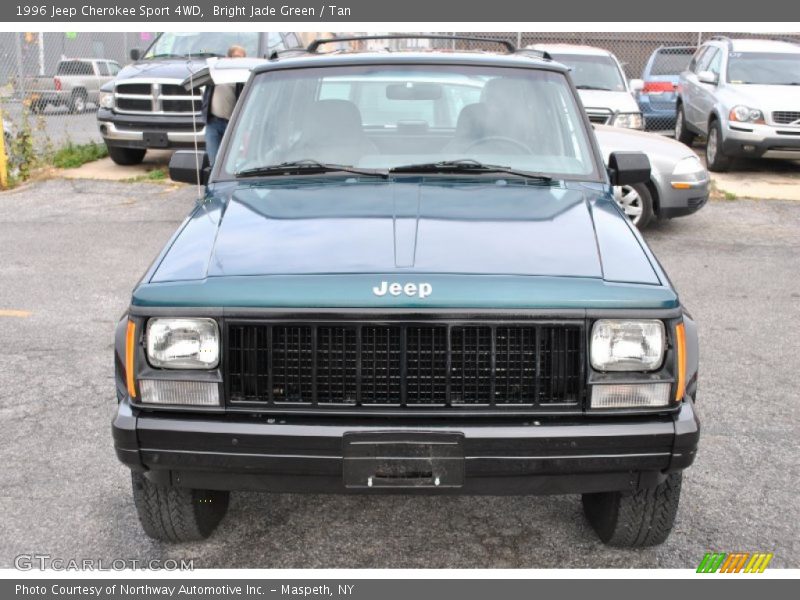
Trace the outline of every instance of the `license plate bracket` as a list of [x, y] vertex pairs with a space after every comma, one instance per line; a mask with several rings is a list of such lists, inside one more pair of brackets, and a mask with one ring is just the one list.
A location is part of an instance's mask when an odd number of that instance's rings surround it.
[[414, 432], [390, 432], [368, 433], [354, 432], [343, 435], [343, 471], [344, 483], [347, 488], [373, 489], [382, 488], [426, 488], [439, 489], [463, 487], [465, 466], [464, 437], [462, 433]]
[[168, 148], [169, 142], [166, 132], [143, 132], [143, 140], [147, 148]]

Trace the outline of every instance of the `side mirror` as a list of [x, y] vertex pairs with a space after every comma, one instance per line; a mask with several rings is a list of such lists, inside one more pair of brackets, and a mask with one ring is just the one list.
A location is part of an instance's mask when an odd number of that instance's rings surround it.
[[197, 184], [199, 178], [199, 183], [203, 185], [207, 185], [210, 169], [208, 155], [204, 152], [189, 150], [177, 150], [172, 156], [169, 163], [169, 173], [170, 177], [173, 181], [192, 184]]
[[706, 71], [701, 71], [697, 74], [698, 80], [702, 83], [711, 84], [716, 85], [718, 82], [718, 78], [713, 72], [705, 70]]
[[636, 93], [641, 92], [644, 88], [644, 81], [641, 79], [630, 79], [629, 86], [632, 92]]
[[129, 53], [130, 59], [133, 61], [138, 61], [141, 57], [141, 52], [140, 50], [136, 48], [132, 48]]
[[650, 180], [651, 170], [650, 162], [648, 157], [644, 152], [631, 151], [629, 152], [614, 152], [610, 154], [608, 164], [608, 169], [610, 181], [613, 186], [631, 185], [639, 183], [644, 183]]

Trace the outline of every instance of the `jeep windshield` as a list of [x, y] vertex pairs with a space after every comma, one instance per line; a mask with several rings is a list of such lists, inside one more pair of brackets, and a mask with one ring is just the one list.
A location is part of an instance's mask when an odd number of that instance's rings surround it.
[[230, 46], [237, 45], [244, 47], [248, 56], [257, 56], [258, 50], [259, 32], [164, 32], [157, 38], [144, 55], [145, 59], [194, 57], [201, 58], [212, 56], [226, 56]]
[[728, 82], [734, 84], [783, 85], [800, 85], [800, 54], [794, 53], [740, 53], [730, 53], [728, 68]]
[[563, 73], [545, 70], [453, 65], [379, 65], [270, 70], [255, 77], [242, 101], [241, 111], [231, 124], [232, 130], [216, 179], [234, 178], [237, 174], [281, 174], [280, 165], [315, 165], [284, 172], [295, 175], [346, 174], [346, 169], [319, 169], [320, 164], [381, 172], [480, 176], [494, 174], [519, 175], [524, 177], [595, 180], [599, 178], [584, 118]]

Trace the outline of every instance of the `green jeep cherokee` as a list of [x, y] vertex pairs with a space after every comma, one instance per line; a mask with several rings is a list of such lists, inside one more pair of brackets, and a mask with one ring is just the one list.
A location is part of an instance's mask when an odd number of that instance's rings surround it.
[[307, 53], [263, 62], [249, 76], [212, 169], [196, 169], [205, 156], [189, 151], [176, 152], [169, 167], [174, 180], [206, 183], [205, 194], [134, 289], [130, 307], [116, 329], [116, 385], [119, 408], [112, 427], [117, 457], [132, 470], [133, 498], [146, 534], [159, 540], [184, 541], [208, 537], [225, 514], [230, 491], [469, 494], [582, 494], [585, 514], [603, 542], [623, 547], [663, 543], [676, 520], [682, 472], [694, 461], [700, 426], [694, 409], [698, 364], [697, 330], [651, 250], [614, 202], [611, 186], [646, 181], [650, 165], [643, 153], [612, 154], [607, 170], [567, 69], [544, 56], [509, 49], [506, 54], [437, 52], [320, 53], [315, 42]]

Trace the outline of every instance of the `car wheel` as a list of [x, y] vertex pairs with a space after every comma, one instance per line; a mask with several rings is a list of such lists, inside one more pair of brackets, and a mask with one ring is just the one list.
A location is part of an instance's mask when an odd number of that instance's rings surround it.
[[582, 501], [585, 515], [601, 540], [607, 545], [619, 547], [632, 548], [651, 546], [663, 543], [672, 531], [677, 513], [680, 495], [682, 478], [681, 473], [672, 473], [658, 486], [639, 490], [634, 493], [610, 492], [583, 494]]
[[614, 186], [614, 198], [625, 214], [637, 228], [643, 229], [649, 224], [653, 217], [653, 201], [651, 192], [646, 184], [633, 184], [635, 185]]
[[148, 536], [157, 540], [171, 542], [186, 542], [206, 539], [215, 529], [226, 513], [229, 501], [229, 491], [198, 490], [155, 484], [139, 473], [132, 472], [133, 498], [142, 527]]
[[70, 113], [77, 114], [83, 113], [86, 109], [87, 104], [87, 100], [86, 93], [80, 90], [75, 90], [72, 94], [70, 98], [69, 106], [68, 106]]
[[132, 148], [126, 148], [107, 145], [109, 155], [113, 162], [118, 165], [125, 166], [140, 164], [143, 160], [146, 153], [146, 149]]
[[718, 121], [714, 121], [710, 124], [706, 148], [706, 157], [707, 167], [710, 171], [717, 172], [723, 172], [729, 170], [731, 163], [731, 158], [724, 154], [722, 146], [722, 135], [720, 126]]
[[684, 111], [682, 105], [679, 105], [677, 109], [675, 129], [675, 139], [688, 146], [691, 146], [696, 136], [686, 126]]

